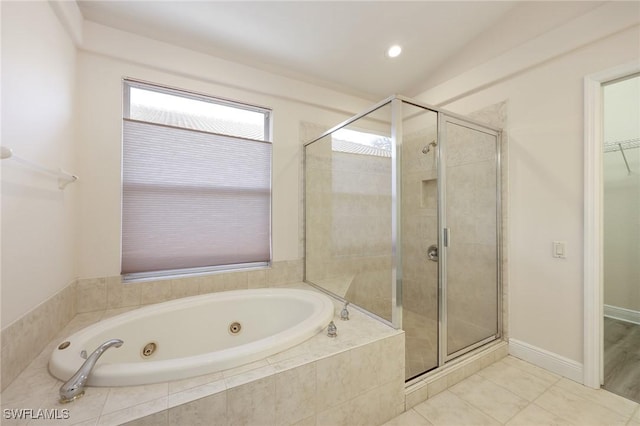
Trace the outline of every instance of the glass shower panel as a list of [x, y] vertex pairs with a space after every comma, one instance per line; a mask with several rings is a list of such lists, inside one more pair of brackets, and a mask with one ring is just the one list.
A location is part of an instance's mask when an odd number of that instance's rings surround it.
[[429, 247], [437, 247], [438, 241], [437, 146], [437, 113], [405, 102], [402, 109], [403, 122], [402, 163], [402, 197], [401, 204], [403, 319], [406, 346], [405, 355], [405, 378], [408, 380], [438, 366], [438, 263], [436, 258], [428, 256]]
[[391, 205], [392, 199], [391, 170], [391, 105], [386, 105], [305, 147], [306, 189], [306, 228], [305, 279], [389, 321], [392, 319], [392, 272]]
[[446, 256], [445, 314], [446, 352], [447, 360], [463, 353], [488, 339], [494, 338], [498, 333], [498, 210], [498, 191], [497, 134], [486, 131], [464, 122], [446, 117], [444, 121], [444, 142], [442, 166], [446, 168], [445, 198]]

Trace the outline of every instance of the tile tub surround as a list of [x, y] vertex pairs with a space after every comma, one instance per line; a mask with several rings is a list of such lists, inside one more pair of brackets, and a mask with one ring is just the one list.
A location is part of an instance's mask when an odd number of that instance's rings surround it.
[[129, 308], [195, 295], [228, 290], [269, 287], [302, 281], [303, 260], [276, 261], [269, 267], [245, 271], [223, 272], [208, 275], [132, 283], [122, 283], [121, 276], [106, 277], [75, 280], [66, 287], [1, 331], [1, 386], [3, 391], [15, 379], [57, 334], [77, 313], [98, 312], [108, 309]]
[[[334, 303], [339, 337], [331, 339], [322, 332], [302, 344], [261, 361], [225, 371], [183, 380], [142, 386], [111, 388], [88, 388], [85, 396], [70, 404], [61, 405], [57, 401], [59, 387], [62, 383], [48, 374], [47, 367], [48, 357], [60, 339], [99, 320], [133, 309], [129, 307], [78, 314], [2, 394], [2, 408], [40, 408], [69, 409], [70, 419], [58, 423], [69, 424], [114, 425], [127, 423], [160, 425], [165, 424], [185, 425], [210, 424], [213, 418], [216, 424], [294, 424], [307, 421], [314, 424], [362, 423], [356, 419], [367, 419], [366, 424], [381, 423], [404, 411], [404, 333], [389, 327], [353, 309], [350, 321], [339, 321], [340, 304]], [[29, 424], [24, 422], [3, 419], [2, 424]], [[311, 288], [303, 283], [294, 283], [286, 287]]]
[[1, 330], [1, 375], [1, 389], [4, 390], [36, 357], [57, 334], [76, 314], [76, 281], [73, 282], [11, 324]]
[[303, 260], [294, 260], [273, 262], [271, 266], [257, 269], [214, 273], [205, 275], [139, 282], [123, 283], [120, 275], [116, 276], [87, 279], [79, 279], [77, 285], [77, 312], [81, 313], [128, 307], [134, 307], [167, 301], [179, 298], [221, 291], [270, 287], [276, 287], [282, 284], [293, 283], [302, 281]]

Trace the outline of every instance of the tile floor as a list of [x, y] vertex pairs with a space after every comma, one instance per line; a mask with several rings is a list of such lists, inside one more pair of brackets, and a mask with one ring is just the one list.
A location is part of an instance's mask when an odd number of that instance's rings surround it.
[[640, 404], [603, 390], [594, 390], [510, 356], [508, 356], [409, 410], [388, 422], [383, 426], [437, 426], [498, 425], [521, 426], [553, 425], [606, 426], [615, 425], [640, 426]]

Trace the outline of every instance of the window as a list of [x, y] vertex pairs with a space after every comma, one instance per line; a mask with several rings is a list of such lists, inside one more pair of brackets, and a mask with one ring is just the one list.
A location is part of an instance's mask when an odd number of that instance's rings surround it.
[[122, 193], [122, 273], [126, 280], [265, 265], [270, 261], [271, 188], [271, 144], [269, 140], [270, 110], [129, 80], [124, 80]]

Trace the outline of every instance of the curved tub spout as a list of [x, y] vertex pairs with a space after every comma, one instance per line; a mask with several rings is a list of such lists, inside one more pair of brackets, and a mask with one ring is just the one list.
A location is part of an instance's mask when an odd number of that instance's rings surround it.
[[101, 344], [86, 360], [76, 373], [65, 383], [60, 388], [60, 402], [65, 403], [71, 402], [84, 394], [84, 389], [87, 381], [97, 361], [106, 350], [113, 346], [117, 348], [123, 345], [123, 341], [119, 339], [111, 339]]

